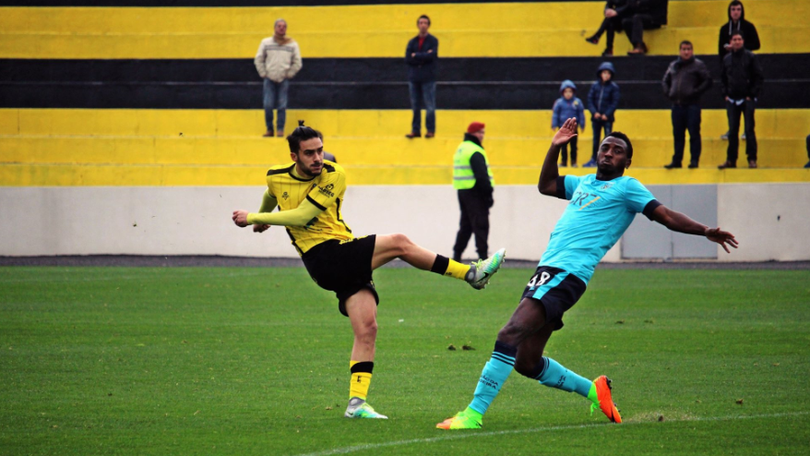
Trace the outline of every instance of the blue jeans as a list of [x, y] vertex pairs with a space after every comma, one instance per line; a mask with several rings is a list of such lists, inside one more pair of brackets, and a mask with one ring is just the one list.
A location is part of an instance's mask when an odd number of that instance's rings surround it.
[[263, 92], [263, 105], [265, 112], [265, 120], [268, 132], [273, 132], [273, 109], [278, 109], [277, 131], [283, 131], [286, 119], [286, 112], [288, 96], [289, 80], [286, 79], [279, 83], [274, 82], [269, 79], [264, 79]]
[[754, 118], [755, 114], [756, 104], [756, 100], [747, 100], [741, 106], [731, 102], [726, 102], [729, 124], [729, 142], [727, 152], [727, 161], [735, 165], [738, 157], [740, 120], [741, 114], [744, 118], [745, 125], [744, 129], [746, 137], [746, 154], [749, 161], [757, 161], [757, 141], [755, 131], [755, 122]]
[[593, 137], [593, 145], [592, 156], [591, 160], [596, 160], [597, 155], [601, 141], [601, 132], [603, 128], [605, 136], [609, 135], [612, 131], [613, 122], [600, 120], [592, 119]]
[[425, 124], [427, 132], [431, 133], [435, 133], [435, 112], [436, 84], [434, 80], [430, 82], [409, 82], [409, 89], [411, 106], [413, 111], [412, 132], [417, 133], [421, 132], [421, 115], [420, 111], [421, 105], [420, 101], [423, 102], [426, 111]]
[[701, 123], [701, 108], [696, 104], [682, 106], [673, 105], [671, 115], [674, 143], [674, 154], [672, 158], [672, 164], [682, 165], [685, 146], [685, 134], [688, 129], [690, 138], [690, 164], [698, 165], [702, 149], [702, 145], [700, 129]]

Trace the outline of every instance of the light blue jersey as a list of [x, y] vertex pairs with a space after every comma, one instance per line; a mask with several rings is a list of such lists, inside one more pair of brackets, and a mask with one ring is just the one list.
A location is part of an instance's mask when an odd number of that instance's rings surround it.
[[[636, 214], [643, 211], [651, 201], [655, 200], [654, 196], [636, 179], [624, 176], [608, 181], [597, 180], [595, 174], [580, 177], [571, 175], [564, 176], [564, 197], [571, 201], [552, 232], [548, 246], [541, 259], [539, 265], [559, 268], [575, 275], [587, 284], [594, 272], [596, 266], [606, 253], [620, 238], [632, 222]], [[562, 189], [559, 188], [562, 179], [557, 180], [559, 196], [563, 196]]]

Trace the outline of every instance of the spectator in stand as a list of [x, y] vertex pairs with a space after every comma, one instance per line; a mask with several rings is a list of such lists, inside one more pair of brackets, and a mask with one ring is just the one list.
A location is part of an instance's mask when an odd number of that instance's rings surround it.
[[584, 39], [590, 43], [596, 45], [598, 44], [602, 34], [606, 33], [606, 47], [602, 54], [604, 56], [613, 56], [613, 47], [615, 32], [622, 32], [622, 21], [623, 17], [618, 14], [617, 9], [626, 5], [627, 0], [608, 0], [605, 6], [604, 17], [599, 29], [591, 36]]
[[702, 148], [700, 128], [701, 124], [701, 116], [700, 97], [712, 86], [712, 78], [704, 62], [694, 57], [692, 43], [688, 41], [681, 41], [679, 48], [679, 58], [670, 64], [664, 76], [662, 83], [664, 93], [672, 102], [671, 120], [672, 120], [674, 143], [674, 153], [671, 163], [664, 166], [666, 169], [681, 168], [685, 144], [685, 133], [688, 128], [690, 139], [690, 169], [698, 168]]
[[[810, 136], [809, 134], [806, 138], [806, 146], [808, 157], [808, 159], [810, 160]], [[810, 168], [810, 161], [809, 161], [808, 162], [804, 167], [805, 168]]]
[[426, 113], [425, 119], [426, 133], [425, 138], [431, 138], [435, 136], [436, 72], [439, 40], [428, 32], [431, 23], [428, 15], [423, 15], [418, 18], [417, 25], [419, 32], [417, 36], [410, 40], [406, 48], [405, 61], [409, 68], [409, 92], [413, 115], [411, 132], [405, 136], [410, 139], [421, 137], [421, 102], [424, 102]]
[[729, 142], [727, 152], [727, 160], [722, 164], [718, 166], [719, 169], [736, 168], [736, 161], [738, 156], [740, 116], [744, 114], [746, 142], [746, 154], [748, 158], [749, 168], [757, 168], [757, 146], [754, 116], [758, 97], [760, 93], [764, 79], [761, 65], [752, 52], [744, 48], [744, 39], [740, 31], [734, 31], [731, 36], [730, 43], [731, 52], [723, 58], [722, 79], [729, 124]]
[[254, 60], [255, 67], [263, 80], [263, 106], [265, 111], [266, 132], [263, 137], [273, 137], [273, 109], [278, 109], [276, 136], [284, 138], [284, 132], [289, 84], [289, 80], [293, 78], [303, 66], [299, 47], [296, 41], [286, 35], [287, 25], [285, 19], [277, 19], [274, 25], [274, 36], [262, 40]]
[[[582, 131], [584, 131], [585, 126], [584, 105], [582, 101], [575, 96], [576, 90], [576, 85], [570, 80], [566, 80], [562, 82], [560, 89], [561, 97], [555, 101], [552, 111], [552, 130], [559, 130], [568, 118], [575, 118]], [[571, 167], [577, 167], [577, 135], [570, 140], [571, 152]], [[568, 144], [563, 144], [561, 150], [561, 159], [560, 166], [567, 167], [568, 163]]]
[[596, 157], [601, 142], [601, 133], [603, 129], [605, 136], [609, 135], [613, 130], [613, 124], [615, 120], [614, 113], [618, 106], [620, 95], [619, 85], [612, 81], [615, 74], [615, 70], [613, 64], [609, 62], [603, 62], [599, 67], [597, 71], [598, 79], [591, 88], [588, 95], [588, 108], [592, 115], [593, 143], [591, 159], [582, 167], [597, 167]]
[[[744, 18], [744, 8], [742, 2], [735, 0], [729, 4], [727, 12], [729, 19], [728, 23], [721, 26], [719, 36], [718, 51], [722, 67], [723, 58], [730, 52], [730, 39], [732, 31], [740, 31], [743, 36], [745, 44], [745, 49], [753, 52], [759, 50], [761, 46], [756, 27]], [[728, 131], [720, 137], [723, 141], [728, 139]], [[742, 140], [746, 139], [744, 134]]]
[[621, 7], [616, 10], [618, 15], [622, 17], [622, 27], [633, 45], [634, 49], [628, 52], [628, 55], [643, 55], [647, 53], [648, 49], [643, 39], [643, 30], [657, 29], [667, 24], [667, 18], [668, 0], [628, 0], [625, 6]]

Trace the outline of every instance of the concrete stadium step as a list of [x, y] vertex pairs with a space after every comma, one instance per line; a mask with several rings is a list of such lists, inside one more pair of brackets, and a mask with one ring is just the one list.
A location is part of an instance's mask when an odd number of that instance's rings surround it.
[[[17, 136], [0, 136], [0, 163], [5, 164], [160, 166], [263, 166], [290, 161], [287, 142], [282, 139], [248, 138], [160, 137], [127, 137]], [[461, 139], [444, 137], [430, 139], [408, 140], [404, 138], [356, 138], [336, 137], [325, 141], [325, 149], [335, 154], [339, 163], [349, 166], [392, 167], [445, 167], [450, 165], [453, 152]], [[551, 136], [521, 139], [484, 139], [491, 165], [495, 167], [540, 167], [551, 142]], [[797, 167], [806, 163], [806, 153], [803, 139], [758, 138], [760, 167]], [[633, 160], [633, 167], [658, 168], [669, 162], [673, 152], [672, 139], [631, 136], [635, 152]], [[716, 138], [702, 140], [703, 149], [701, 161], [704, 167], [714, 166], [725, 161], [727, 142]], [[583, 135], [579, 143], [579, 165], [589, 160], [592, 148], [592, 137]], [[745, 142], [741, 142], [740, 150], [743, 164]], [[687, 144], [686, 162], [689, 156]]]
[[[259, 138], [264, 131], [264, 113], [260, 110], [156, 110], [96, 109], [0, 109], [0, 135], [57, 136], [130, 136], [163, 137], [238, 137]], [[287, 134], [297, 126], [297, 119], [303, 119], [309, 125], [323, 132], [328, 142], [338, 137], [351, 138], [401, 138], [410, 130], [411, 114], [410, 110], [287, 110]], [[437, 139], [459, 140], [470, 121], [486, 122], [488, 141], [494, 138], [545, 138], [551, 136], [551, 110], [437, 110]], [[803, 139], [810, 131], [810, 109], [759, 109], [756, 115], [756, 130], [760, 139], [772, 138]], [[627, 133], [632, 138], [657, 138], [671, 140], [670, 110], [618, 110], [614, 129]], [[702, 132], [704, 139], [714, 139], [727, 130], [726, 113], [722, 110], [703, 110], [702, 115]], [[586, 119], [586, 128], [582, 135], [583, 139], [590, 136], [590, 122]]]
[[[98, 165], [14, 164], [0, 164], [0, 186], [222, 186], [265, 186], [266, 167], [241, 165], [229, 166], [150, 165], [125, 165], [103, 164]], [[646, 185], [669, 184], [704, 184], [782, 182], [810, 182], [810, 170], [799, 168], [748, 169], [744, 168], [720, 171], [713, 167], [694, 170], [670, 170], [646, 168], [631, 168], [625, 175], [636, 177]], [[382, 167], [346, 165], [349, 185], [451, 185], [452, 179], [451, 169], [447, 166], [386, 166]], [[536, 185], [540, 171], [539, 167], [493, 167], [498, 185]], [[594, 169], [562, 169], [562, 174], [586, 175], [594, 173]]]
[[[601, 50], [584, 42], [583, 37], [595, 31], [602, 19], [603, 2], [541, 2], [535, 3], [450, 4], [422, 5], [417, 9], [410, 5], [376, 5], [317, 7], [220, 8], [12, 7], [0, 8], [0, 58], [66, 58], [70, 59], [175, 58], [252, 58], [261, 39], [272, 34], [272, 23], [281, 16], [289, 22], [289, 34], [300, 43], [304, 57], [401, 57], [405, 43], [416, 33], [415, 20], [422, 13], [430, 14], [433, 24], [432, 32], [441, 40], [441, 55], [448, 57], [582, 56], [597, 55]], [[669, 3], [669, 26], [644, 34], [653, 54], [673, 55], [681, 39], [690, 39], [698, 50], [715, 49], [719, 26], [727, 19], [727, 0], [673, 1]], [[810, 11], [808, 2], [801, 0], [760, 0], [746, 5], [746, 18], [755, 23], [762, 40], [762, 53], [810, 53], [805, 23]], [[630, 48], [627, 39], [619, 38], [616, 45], [617, 56]]]

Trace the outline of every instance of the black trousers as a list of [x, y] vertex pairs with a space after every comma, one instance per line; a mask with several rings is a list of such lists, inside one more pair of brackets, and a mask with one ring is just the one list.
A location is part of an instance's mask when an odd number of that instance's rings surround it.
[[474, 190], [460, 190], [457, 192], [461, 212], [459, 229], [454, 247], [454, 260], [459, 261], [463, 252], [466, 248], [470, 239], [473, 234], [475, 235], [475, 244], [479, 259], [488, 258], [488, 252], [489, 214], [490, 203], [489, 199], [483, 197]]
[[694, 104], [692, 105], [673, 105], [671, 115], [673, 129], [674, 147], [674, 154], [671, 163], [681, 165], [683, 160], [685, 145], [685, 134], [688, 129], [690, 137], [690, 164], [698, 165], [702, 149], [702, 143], [700, 130], [701, 122], [701, 109], [699, 105]]
[[740, 118], [742, 114], [745, 123], [744, 130], [746, 137], [746, 154], [749, 161], [757, 161], [757, 141], [755, 131], [755, 118], [756, 100], [747, 100], [741, 105], [726, 101], [726, 105], [729, 123], [727, 158], [728, 162], [735, 164], [738, 158], [739, 140]]
[[571, 164], [574, 165], [577, 163], [577, 150], [578, 152], [577, 141], [578, 137], [574, 136], [567, 144], [562, 145], [561, 150], [561, 164], [568, 166], [568, 147], [570, 143], [571, 150]]
[[640, 45], [643, 41], [643, 30], [653, 28], [653, 20], [652, 16], [645, 14], [637, 14], [622, 20], [622, 26], [631, 42], [635, 46]]

